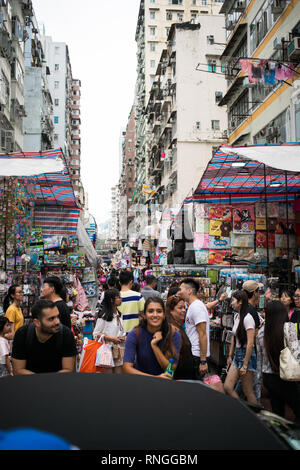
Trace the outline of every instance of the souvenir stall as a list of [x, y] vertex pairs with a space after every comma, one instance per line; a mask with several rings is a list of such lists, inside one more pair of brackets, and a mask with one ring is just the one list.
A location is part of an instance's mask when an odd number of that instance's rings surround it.
[[64, 166], [60, 151], [50, 154], [18, 154], [0, 155], [0, 236], [0, 296], [1, 312], [4, 297], [10, 285], [17, 283], [23, 285], [24, 297], [22, 308], [25, 318], [30, 315], [30, 306], [38, 299], [40, 292], [41, 277], [40, 268], [41, 264], [40, 260], [41, 254], [39, 243], [33, 231], [34, 221], [34, 207], [37, 199], [38, 179], [43, 174], [54, 172], [58, 173], [63, 171]]
[[[294, 280], [292, 269], [292, 261], [298, 259], [299, 242], [296, 209], [299, 205], [300, 191], [300, 144], [272, 144], [264, 146], [249, 146], [239, 147], [223, 146], [215, 154], [210, 161], [194, 194], [192, 199], [195, 231], [193, 237], [196, 265], [203, 268], [206, 277], [210, 278], [212, 288], [217, 287], [219, 292], [227, 291], [228, 295], [235, 289], [240, 288], [245, 280], [252, 279], [263, 284], [265, 289], [271, 287], [276, 298], [281, 288], [291, 286]], [[228, 300], [224, 301], [211, 321], [212, 359], [220, 365], [225, 359], [226, 346], [230, 343], [233, 317]]]

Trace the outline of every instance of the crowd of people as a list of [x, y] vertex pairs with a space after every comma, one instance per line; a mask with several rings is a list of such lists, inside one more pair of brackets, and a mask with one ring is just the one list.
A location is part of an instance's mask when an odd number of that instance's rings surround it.
[[[213, 313], [220, 309], [221, 303], [228, 295], [224, 292], [211, 302], [206, 303], [200, 283], [195, 278], [185, 278], [170, 284], [167, 293], [158, 292], [156, 278], [150, 274], [143, 279], [136, 277], [133, 269], [128, 268], [117, 271], [113, 270], [105, 273], [101, 280], [103, 291], [99, 299], [93, 332], [93, 339], [110, 346], [112, 353], [112, 364], [104, 369], [104, 374], [133, 374], [169, 380], [173, 377], [166, 371], [171, 361], [175, 380], [193, 380], [202, 381], [211, 373], [210, 350], [210, 319]], [[273, 300], [270, 291], [265, 292], [266, 307], [258, 312], [258, 307], [262, 286], [254, 281], [245, 281], [241, 289], [233, 292], [230, 300], [234, 316], [232, 339], [227, 359], [227, 374], [224, 383], [224, 392], [237, 399], [242, 398], [255, 405], [260, 405], [262, 389], [269, 395], [273, 412], [284, 416], [286, 404], [293, 412], [296, 420], [300, 422], [300, 382], [283, 380], [280, 376], [280, 353], [287, 344], [296, 361], [300, 364], [300, 287], [293, 292], [283, 290], [280, 300]], [[76, 359], [78, 352], [76, 341], [76, 315], [70, 313], [65, 286], [58, 277], [52, 276], [44, 280], [40, 298], [31, 308], [32, 321], [25, 324], [21, 308], [23, 299], [22, 286], [12, 285], [9, 289], [3, 303], [4, 315], [0, 317], [0, 377], [54, 372], [63, 373], [76, 371]]]

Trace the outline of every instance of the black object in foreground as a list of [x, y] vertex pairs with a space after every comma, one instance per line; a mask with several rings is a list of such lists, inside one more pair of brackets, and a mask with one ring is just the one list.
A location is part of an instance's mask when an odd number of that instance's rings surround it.
[[3, 406], [1, 412], [1, 430], [7, 430], [20, 427], [29, 427], [57, 434], [82, 450], [194, 450], [281, 450], [288, 449], [287, 445], [260, 420], [253, 411], [240, 401], [197, 384], [171, 381], [162, 379], [128, 375], [74, 374], [44, 374], [1, 378], [1, 395], [2, 403], [14, 403], [13, 407]]

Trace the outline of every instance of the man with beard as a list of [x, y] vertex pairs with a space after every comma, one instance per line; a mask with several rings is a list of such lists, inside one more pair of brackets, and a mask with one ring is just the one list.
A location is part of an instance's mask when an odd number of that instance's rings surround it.
[[61, 373], [74, 372], [77, 351], [74, 336], [71, 330], [60, 323], [58, 307], [51, 301], [43, 299], [36, 302], [31, 311], [33, 319], [33, 322], [20, 328], [15, 334], [12, 351], [12, 359], [14, 375], [28, 375], [38, 373], [46, 373], [59, 372]]

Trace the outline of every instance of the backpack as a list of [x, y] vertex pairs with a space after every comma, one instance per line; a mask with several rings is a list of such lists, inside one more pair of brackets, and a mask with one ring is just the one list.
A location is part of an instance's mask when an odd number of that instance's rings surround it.
[[[33, 343], [34, 336], [35, 330], [35, 326], [33, 322], [32, 322], [28, 324], [28, 326], [26, 336], [26, 350], [29, 351]], [[56, 333], [56, 339], [55, 344], [57, 352], [60, 353], [62, 352], [63, 338], [63, 326], [64, 325], [60, 324], [60, 329], [58, 333]]]

